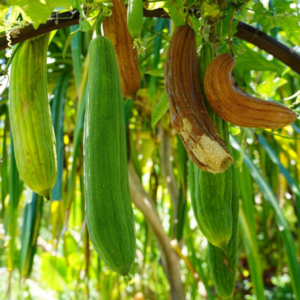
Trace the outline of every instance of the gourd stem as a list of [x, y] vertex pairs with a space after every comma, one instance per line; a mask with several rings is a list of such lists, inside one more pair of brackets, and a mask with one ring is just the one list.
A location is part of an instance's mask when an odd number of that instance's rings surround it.
[[101, 27], [101, 25], [105, 17], [106, 16], [101, 15], [98, 19], [96, 23], [96, 35], [98, 36], [102, 36]]

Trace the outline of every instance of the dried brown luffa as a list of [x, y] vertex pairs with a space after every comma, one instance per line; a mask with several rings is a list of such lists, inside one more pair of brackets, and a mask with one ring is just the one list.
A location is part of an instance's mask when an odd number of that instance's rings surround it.
[[249, 95], [239, 88], [235, 80], [232, 72], [235, 66], [235, 60], [229, 53], [223, 53], [216, 57], [211, 63], [206, 71], [205, 80], [205, 92], [210, 105], [216, 114], [226, 121], [236, 125], [245, 127], [264, 128], [276, 129], [286, 126], [294, 122], [298, 115], [290, 109], [281, 104], [276, 102], [263, 100]]
[[209, 117], [201, 92], [198, 75], [196, 43], [196, 36], [194, 30], [188, 26], [180, 26], [174, 32], [167, 56], [165, 67], [165, 87], [168, 95], [170, 112], [172, 119], [172, 125], [176, 130], [180, 137], [187, 151], [190, 158], [200, 169], [214, 173], [219, 173], [224, 171], [234, 162], [227, 150], [224, 142], [220, 137], [215, 127]]
[[116, 54], [119, 72], [121, 83], [122, 95], [127, 98], [134, 100], [139, 89], [140, 83], [139, 69], [138, 62], [138, 56], [137, 49], [132, 47], [133, 41], [128, 30], [127, 25], [127, 10], [125, 5], [122, 0], [113, 0], [113, 7], [111, 7], [112, 12], [112, 16], [104, 18], [103, 25], [104, 35], [112, 41]]

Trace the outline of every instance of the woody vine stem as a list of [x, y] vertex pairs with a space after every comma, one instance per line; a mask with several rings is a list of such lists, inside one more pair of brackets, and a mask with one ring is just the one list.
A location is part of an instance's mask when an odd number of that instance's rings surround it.
[[[270, 54], [288, 66], [300, 75], [300, 56], [291, 49], [286, 46], [275, 39], [247, 24], [240, 21], [237, 26], [237, 31], [234, 36], [253, 44], [254, 45]], [[78, 24], [80, 16], [78, 11], [67, 11], [69, 12], [64, 12], [57, 15], [55, 14], [48, 20], [46, 24], [41, 24], [36, 31], [31, 24], [20, 29], [19, 35], [11, 37], [11, 44], [14, 45], [26, 40], [46, 33], [55, 30]], [[144, 17], [169, 18], [169, 16], [162, 8], [151, 11], [144, 9]], [[0, 38], [0, 50], [5, 50], [8, 46], [8, 42], [5, 35]]]

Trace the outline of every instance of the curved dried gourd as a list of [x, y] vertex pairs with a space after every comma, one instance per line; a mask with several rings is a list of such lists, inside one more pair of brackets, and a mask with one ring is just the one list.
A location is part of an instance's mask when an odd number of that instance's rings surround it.
[[238, 126], [260, 128], [266, 128], [275, 129], [287, 126], [295, 121], [297, 117], [296, 113], [279, 103], [271, 101], [266, 101], [249, 95], [240, 89], [237, 85], [232, 72], [235, 66], [234, 58], [229, 53], [223, 53], [215, 58], [208, 67], [205, 77], [205, 92], [210, 105], [216, 114], [226, 121]]
[[112, 43], [114, 47], [117, 59], [119, 73], [120, 77], [122, 94], [125, 98], [135, 99], [137, 93], [139, 89], [140, 84], [140, 80], [138, 62], [138, 56], [137, 49], [133, 47], [133, 40], [129, 32], [127, 25], [127, 10], [125, 4], [120, 0], [113, 0], [113, 7], [111, 7], [112, 13], [111, 17], [106, 17], [103, 22], [103, 27], [104, 35], [109, 38]]
[[170, 112], [172, 119], [172, 125], [176, 130], [180, 137], [187, 151], [190, 158], [200, 169], [214, 173], [219, 173], [225, 171], [234, 161], [227, 151], [225, 143], [220, 137], [215, 127], [210, 119], [202, 96], [198, 76], [196, 44], [196, 38], [194, 30], [188, 26], [180, 26], [174, 32], [167, 56], [165, 67], [165, 87], [168, 95]]

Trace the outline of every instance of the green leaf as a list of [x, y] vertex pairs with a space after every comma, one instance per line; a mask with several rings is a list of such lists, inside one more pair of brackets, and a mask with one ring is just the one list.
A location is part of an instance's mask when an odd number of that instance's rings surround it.
[[12, 132], [11, 134], [11, 140], [10, 144], [11, 148], [10, 167], [10, 173], [9, 192], [10, 196], [9, 198], [8, 211], [7, 234], [10, 238], [8, 245], [8, 256], [7, 260], [8, 266], [9, 271], [12, 271], [14, 268], [16, 252], [16, 240], [18, 224], [18, 211], [19, 203], [22, 192], [23, 187], [23, 183], [19, 176], [19, 174], [16, 163], [14, 149], [14, 145], [12, 137]]
[[[240, 207], [240, 211], [239, 218], [240, 228], [242, 232], [242, 237], [246, 250], [249, 265], [251, 274], [251, 278], [253, 282], [255, 294], [257, 299], [265, 300], [264, 292], [264, 288], [261, 262], [259, 254], [258, 246], [257, 231], [255, 215], [255, 205], [253, 191], [253, 181], [250, 172], [243, 162], [241, 170], [237, 170], [237, 176], [239, 184], [240, 190], [240, 197], [242, 201]], [[241, 155], [238, 151], [234, 151], [234, 158], [237, 162]]]
[[[217, 26], [217, 34], [219, 34], [221, 38], [222, 39], [227, 38], [229, 34], [230, 28], [230, 22], [232, 15], [232, 9], [230, 9], [228, 13], [224, 19], [220, 19]], [[232, 37], [237, 31], [237, 26], [239, 22], [238, 20], [234, 20], [232, 23], [231, 34]]]
[[298, 186], [298, 185], [289, 172], [282, 164], [277, 154], [267, 141], [262, 135], [258, 135], [258, 139], [260, 143], [266, 151], [268, 154], [271, 160], [276, 164], [279, 169], [280, 173], [284, 176], [291, 188], [294, 194], [295, 194], [298, 196], [300, 196], [300, 190]]
[[49, 46], [52, 41], [57, 32], [57, 30], [52, 30], [54, 31], [51, 31], [48, 44]]
[[0, 218], [4, 219], [5, 211], [6, 213], [5, 199], [7, 195], [9, 192], [9, 185], [8, 166], [9, 168], [8, 159], [8, 146], [7, 131], [9, 124], [9, 119], [8, 108], [6, 104], [0, 107], [6, 108], [5, 117], [5, 122], [2, 117], [4, 124], [2, 144], [2, 154], [0, 158], [0, 175], [2, 180], [1, 181], [1, 203], [2, 207], [0, 213]]
[[260, 94], [266, 97], [273, 97], [275, 94], [277, 89], [286, 83], [288, 81], [283, 78], [275, 78], [277, 74], [273, 73], [271, 75], [267, 77], [265, 81], [258, 86], [256, 91]]
[[75, 9], [80, 10], [81, 8], [81, 2], [77, 0], [71, 0], [72, 4], [72, 7]]
[[[82, 53], [82, 33], [80, 33], [74, 37], [71, 42], [71, 49], [73, 64], [75, 78], [76, 86], [78, 94], [79, 94], [82, 72], [81, 73], [82, 65], [82, 57], [81, 59]], [[79, 25], [74, 25], [70, 27], [70, 32], [74, 32], [78, 30], [79, 29]]]
[[263, 15], [261, 14], [267, 11], [266, 9], [260, 1], [259, 1], [254, 5], [253, 6], [253, 10], [255, 13], [255, 15]]
[[164, 7], [170, 16], [171, 19], [174, 23], [176, 28], [177, 27], [183, 25], [185, 25], [185, 22], [179, 12], [179, 6], [180, 8], [183, 4], [184, 3], [180, 0], [177, 0], [176, 3], [172, 1], [165, 1]]
[[238, 133], [239, 135], [241, 131], [240, 127], [238, 127], [230, 126], [229, 131], [230, 129], [230, 133], [234, 136], [238, 135]]
[[[261, 172], [253, 162], [253, 161], [247, 153], [244, 153], [243, 159], [245, 164], [249, 170], [253, 178], [256, 182], [266, 200], [269, 202], [274, 212], [275, 217], [278, 225], [279, 233], [281, 234], [284, 244], [287, 256], [288, 265], [291, 278], [292, 284], [296, 299], [300, 299], [300, 285], [298, 284], [300, 281], [300, 271], [297, 259], [296, 251], [292, 233], [289, 225], [279, 205], [278, 200], [274, 194], [269, 184]], [[233, 137], [230, 137], [231, 144], [237, 151], [241, 152], [241, 147]]]
[[47, 20], [56, 7], [63, 7], [67, 9], [71, 8], [71, 0], [45, 0], [41, 1], [37, 0], [32, 1], [24, 0], [9, 0], [9, 4], [17, 6], [23, 13], [26, 20], [33, 23], [33, 26], [36, 30], [40, 24], [48, 22]]
[[[77, 232], [71, 229], [70, 230], [66, 232], [64, 236], [64, 240], [65, 246], [67, 250], [67, 254], [68, 256], [73, 253], [78, 254], [79, 244], [80, 235], [79, 237], [77, 233]], [[76, 239], [75, 240], [75, 235], [78, 238]]]
[[80, 30], [85, 32], [88, 31], [93, 30], [93, 28], [87, 20], [83, 20], [80, 22], [80, 26], [79, 28]]
[[[195, 31], [197, 33], [201, 27], [203, 25], [200, 22], [199, 18], [195, 17], [194, 15], [190, 15], [189, 18], [190, 21], [192, 25], [192, 27]], [[199, 43], [197, 43], [197, 47], [198, 45], [199, 47], [202, 40], [202, 36], [198, 34], [196, 34], [196, 38], [197, 42], [199, 39]]]
[[[277, 26], [281, 28], [285, 32], [287, 37], [296, 45], [300, 46], [299, 37], [300, 33], [299, 22], [299, 17], [291, 13], [293, 12], [282, 12], [282, 15], [274, 15], [273, 13], [269, 12], [263, 7], [261, 3], [257, 3], [259, 4], [254, 5], [253, 9], [255, 13], [251, 22], [252, 23], [259, 23], [262, 28], [264, 32], [268, 32], [271, 29]], [[283, 0], [279, 2], [284, 2]]]
[[[154, 69], [158, 69], [158, 65], [160, 60], [160, 52], [162, 44], [162, 39], [157, 36], [154, 39], [154, 40], [153, 59], [152, 68]], [[152, 101], [153, 96], [155, 95], [155, 91], [157, 90], [156, 85], [157, 87], [157, 79], [155, 76], [151, 76], [149, 86], [149, 96], [148, 100]], [[164, 27], [164, 23], [165, 23], [163, 19], [158, 19], [155, 24], [154, 27], [155, 33], [160, 32], [162, 31]], [[148, 101], [147, 104], [148, 106]]]
[[164, 70], [160, 69], [161, 70], [153, 69], [151, 70], [149, 70], [144, 73], [147, 74], [158, 77], [164, 77]]
[[274, 17], [274, 21], [277, 26], [281, 27], [291, 41], [293, 43], [298, 46], [300, 46], [299, 35], [300, 37], [299, 17], [300, 16], [295, 16], [291, 15], [293, 16], [276, 16]]
[[161, 119], [164, 114], [165, 114], [169, 107], [169, 104], [167, 94], [165, 90], [162, 96], [157, 104], [154, 109], [152, 116], [151, 122], [151, 126], [154, 127], [157, 122]]
[[0, 17], [1, 16], [2, 18], [4, 14], [4, 17], [5, 21], [9, 22], [10, 19], [13, 11], [13, 6], [9, 6], [11, 7], [7, 8], [7, 10], [3, 10], [2, 6], [1, 9]]
[[71, 0], [73, 9], [77, 9], [79, 11], [81, 18], [84, 14], [81, 1], [79, 0]]
[[79, 32], [79, 29], [73, 32], [71, 32], [66, 41], [64, 46], [62, 55], [65, 60], [65, 55], [68, 48], [76, 34]]
[[66, 93], [68, 87], [70, 76], [70, 72], [65, 72], [60, 76], [58, 80], [55, 88], [53, 92], [54, 96], [51, 103], [51, 114], [53, 126], [54, 131], [56, 139], [57, 163], [57, 175], [56, 182], [51, 192], [52, 200], [57, 200], [58, 201], [62, 200], [62, 192], [63, 174], [64, 152], [63, 134], [64, 118], [64, 109], [65, 105]]
[[40, 255], [42, 263], [41, 269], [42, 273], [42, 279], [47, 285], [50, 288], [57, 291], [63, 291], [65, 286], [65, 280], [67, 273], [67, 269], [66, 260], [64, 257], [58, 256], [53, 256], [49, 253], [42, 253], [44, 254]]
[[239, 219], [240, 227], [241, 228], [243, 241], [245, 245], [246, 250], [251, 273], [251, 277], [255, 288], [255, 294], [257, 298], [262, 300], [266, 299], [264, 293], [264, 286], [262, 272], [262, 263], [260, 259], [258, 250], [256, 244], [255, 238], [252, 233], [251, 228], [247, 222], [243, 206], [240, 209]]
[[[203, 1], [201, 4], [201, 17], [203, 16], [204, 19], [211, 23], [212, 21], [217, 19], [218, 18], [219, 18], [220, 11], [219, 7], [212, 2], [212, 3], [207, 2], [209, 1]], [[232, 13], [232, 10], [231, 11]]]
[[84, 122], [85, 106], [87, 95], [87, 89], [86, 87], [87, 83], [85, 80], [84, 85], [84, 89], [85, 91], [83, 97], [79, 103], [77, 110], [76, 120], [75, 122], [74, 141], [74, 145], [72, 165], [70, 173], [68, 182], [68, 186], [66, 196], [66, 205], [68, 206], [71, 200], [72, 194], [73, 193], [75, 189], [75, 185], [76, 171], [77, 169], [76, 164], [79, 153], [79, 148], [82, 141], [83, 129]]
[[36, 252], [36, 245], [40, 224], [42, 214], [43, 210], [43, 205], [44, 201], [42, 196], [38, 195], [35, 193], [27, 193], [26, 202], [23, 214], [23, 219], [21, 240], [20, 263], [20, 274], [23, 279], [23, 277], [27, 278], [29, 277], [32, 269], [33, 261], [34, 256]]
[[234, 48], [236, 65], [235, 70], [238, 69], [247, 70], [252, 71], [250, 70], [259, 71], [273, 71], [277, 73], [281, 73], [284, 71], [285, 67], [278, 64], [275, 64], [273, 60], [270, 61], [268, 60], [260, 54], [248, 47], [243, 43], [238, 44], [240, 45], [234, 45], [233, 48]]

